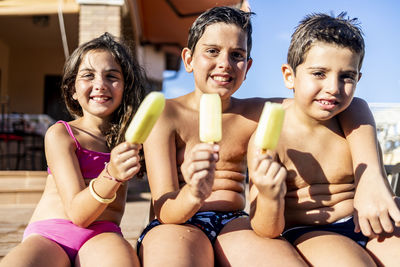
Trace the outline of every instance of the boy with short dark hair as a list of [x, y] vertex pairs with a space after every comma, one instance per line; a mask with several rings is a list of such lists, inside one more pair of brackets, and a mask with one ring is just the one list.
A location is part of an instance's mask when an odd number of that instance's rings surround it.
[[[214, 258], [217, 266], [280, 266], [285, 259], [284, 266], [305, 266], [304, 262], [293, 246], [283, 239], [270, 239], [258, 237], [250, 227], [248, 215], [244, 211], [245, 201], [246, 156], [248, 141], [255, 128], [265, 100], [260, 98], [246, 99], [238, 99], [231, 96], [239, 89], [252, 63], [250, 56], [251, 42], [251, 14], [229, 7], [216, 7], [202, 14], [194, 23], [190, 31], [188, 45], [182, 52], [182, 58], [187, 72], [193, 72], [195, 87], [194, 91], [178, 98], [167, 100], [164, 111], [144, 145], [147, 171], [156, 217], [144, 231], [139, 240], [139, 251], [142, 262], [145, 266], [214, 266]], [[199, 108], [200, 96], [207, 93], [216, 93], [221, 97], [223, 134], [222, 140], [218, 144], [199, 143]]]
[[[391, 266], [398, 265], [400, 261], [398, 254], [400, 247], [400, 228], [394, 226], [390, 216], [397, 222], [398, 208], [395, 204], [396, 199], [385, 182], [384, 170], [380, 160], [366, 160], [374, 166], [365, 166], [358, 164], [363, 157], [360, 153], [364, 148], [356, 148], [354, 138], [349, 141], [345, 138], [351, 134], [348, 130], [344, 130], [339, 122], [339, 115], [349, 107], [352, 102], [357, 82], [361, 77], [360, 71], [364, 55], [364, 40], [356, 19], [348, 19], [344, 12], [336, 18], [325, 14], [312, 14], [302, 20], [292, 36], [288, 54], [288, 64], [282, 65], [282, 70], [285, 86], [294, 91], [294, 98], [285, 100], [284, 105], [286, 112], [284, 125], [276, 152], [279, 160], [287, 170], [286, 182], [281, 178], [277, 179], [270, 173], [275, 173], [279, 168], [279, 164], [271, 160], [269, 156], [258, 154], [251, 138], [249, 149], [249, 172], [251, 181], [254, 185], [251, 191], [251, 199], [255, 199], [258, 204], [251, 221], [254, 230], [260, 235], [265, 236], [265, 221], [270, 221], [265, 215], [272, 207], [276, 207], [277, 231], [285, 228], [282, 235], [295, 246], [308, 263], [314, 266], [326, 266], [331, 263], [337, 266], [375, 266], [375, 264]], [[379, 200], [391, 198], [391, 203], [382, 206], [382, 215], [370, 215], [370, 227], [378, 234], [382, 232], [376, 224], [380, 224], [385, 232], [377, 236], [369, 236], [354, 232], [353, 216], [359, 219], [355, 209], [355, 195], [370, 192], [375, 189], [365, 189], [365, 183], [369, 178], [364, 178], [362, 172], [368, 168], [373, 169], [378, 177], [373, 182], [383, 193]], [[363, 200], [359, 204], [364, 211], [369, 208]], [[390, 205], [396, 206], [391, 214], [385, 209]], [[357, 112], [353, 108], [345, 114], [351, 116], [351, 112]], [[372, 151], [371, 159], [378, 152]], [[369, 149], [372, 144], [363, 144]], [[362, 102], [355, 105], [362, 107]]]

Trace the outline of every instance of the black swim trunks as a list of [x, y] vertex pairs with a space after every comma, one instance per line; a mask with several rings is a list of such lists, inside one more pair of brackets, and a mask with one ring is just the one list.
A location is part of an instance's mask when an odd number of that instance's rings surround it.
[[330, 224], [325, 225], [309, 226], [299, 226], [288, 229], [283, 232], [282, 236], [292, 244], [302, 235], [312, 231], [325, 231], [334, 232], [340, 234], [349, 238], [353, 240], [360, 245], [365, 248], [369, 238], [365, 236], [360, 232], [358, 233], [354, 232], [355, 227], [352, 216], [342, 219]]
[[[246, 212], [242, 211], [227, 212], [211, 211], [197, 212], [193, 217], [188, 220], [185, 224], [189, 224], [197, 227], [203, 231], [208, 237], [213, 245], [218, 235], [224, 226], [231, 221], [237, 218], [250, 216]], [[153, 228], [161, 224], [161, 222], [155, 219], [144, 229], [137, 242], [137, 250], [139, 253], [139, 249], [145, 235]]]

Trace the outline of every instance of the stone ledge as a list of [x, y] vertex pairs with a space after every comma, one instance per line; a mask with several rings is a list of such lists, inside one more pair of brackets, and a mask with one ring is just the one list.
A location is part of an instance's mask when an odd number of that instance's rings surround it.
[[34, 177], [45, 178], [47, 177], [47, 172], [45, 171], [32, 171], [20, 170], [14, 171], [4, 170], [0, 170], [0, 179], [4, 178], [2, 177], [6, 177], [11, 178], [9, 177], [16, 178], [30, 178]]

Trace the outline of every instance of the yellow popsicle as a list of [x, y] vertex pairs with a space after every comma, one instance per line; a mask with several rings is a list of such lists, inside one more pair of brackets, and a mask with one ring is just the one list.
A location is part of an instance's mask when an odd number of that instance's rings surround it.
[[283, 124], [285, 112], [281, 104], [266, 102], [263, 109], [258, 125], [256, 132], [255, 139], [255, 145], [260, 148], [264, 150], [271, 149], [275, 149], [278, 143], [281, 131]]
[[211, 143], [219, 142], [222, 137], [222, 117], [221, 100], [219, 94], [204, 94], [201, 96], [200, 103], [199, 119], [200, 123], [199, 128], [200, 142]]
[[150, 133], [155, 123], [161, 114], [164, 108], [165, 104], [165, 99], [163, 94], [159, 92], [150, 92], [145, 98], [140, 105], [134, 117], [129, 125], [125, 135], [125, 140], [131, 143], [142, 144], [146, 139]]

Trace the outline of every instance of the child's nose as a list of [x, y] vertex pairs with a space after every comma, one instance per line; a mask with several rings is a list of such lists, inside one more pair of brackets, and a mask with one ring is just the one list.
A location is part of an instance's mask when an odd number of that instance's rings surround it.
[[105, 84], [104, 79], [103, 79], [100, 77], [99, 77], [93, 80], [93, 89], [98, 90], [104, 90], [105, 88]]
[[231, 68], [231, 64], [230, 60], [229, 55], [225, 53], [221, 53], [218, 58], [218, 65], [216, 65], [220, 68], [225, 69], [229, 69]]
[[335, 95], [340, 93], [340, 87], [341, 83], [339, 78], [335, 77], [332, 77], [326, 87], [326, 92], [330, 93], [331, 95]]

